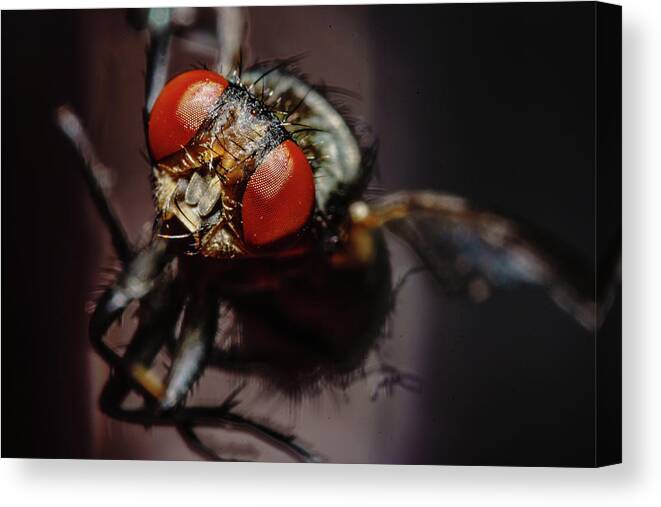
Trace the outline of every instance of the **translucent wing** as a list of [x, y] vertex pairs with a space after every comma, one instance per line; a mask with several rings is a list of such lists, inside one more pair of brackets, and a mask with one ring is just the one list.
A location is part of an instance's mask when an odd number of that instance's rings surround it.
[[[542, 236], [492, 212], [476, 209], [463, 199], [451, 195], [431, 192], [402, 192], [385, 196], [371, 203], [369, 217], [373, 226], [383, 226], [409, 245], [433, 274], [444, 291], [451, 294], [466, 294], [478, 300], [486, 298], [492, 289], [525, 285], [542, 287], [558, 305], [569, 313], [584, 327], [591, 330], [599, 325], [609, 304], [597, 304], [594, 271], [564, 253]], [[614, 268], [614, 281], [619, 284], [619, 256]]]

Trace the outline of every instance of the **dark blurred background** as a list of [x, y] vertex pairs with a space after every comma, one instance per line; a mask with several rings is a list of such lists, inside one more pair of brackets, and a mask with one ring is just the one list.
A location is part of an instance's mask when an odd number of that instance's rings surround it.
[[[429, 188], [452, 192], [531, 223], [583, 258], [593, 268], [606, 240], [595, 246], [594, 149], [594, 23], [591, 4], [537, 4], [250, 8], [246, 60], [251, 61], [308, 53], [300, 66], [313, 80], [358, 92], [362, 100], [346, 99], [350, 111], [371, 124], [379, 140], [378, 185], [386, 191]], [[105, 163], [115, 170], [113, 198], [131, 236], [137, 239], [153, 217], [141, 119], [146, 33], [131, 28], [126, 10], [2, 12], [2, 455], [30, 457], [195, 459], [172, 430], [134, 427], [108, 420], [96, 410], [96, 396], [108, 372], [87, 343], [85, 305], [100, 280], [99, 269], [114, 263], [108, 239], [85, 191], [76, 154], [53, 125], [53, 111], [66, 102], [80, 114]], [[243, 405], [249, 413], [272, 415], [333, 462], [535, 465], [590, 465], [595, 455], [594, 338], [553, 305], [543, 293], [526, 289], [500, 293], [480, 305], [441, 297], [428, 275], [418, 275], [405, 284], [392, 318], [391, 335], [381, 351], [389, 362], [420, 375], [424, 384], [421, 395], [399, 391], [392, 398], [369, 402], [369, 386], [360, 383], [342, 396], [328, 394], [299, 404], [255, 392]], [[213, 42], [202, 37], [175, 40], [171, 75], [216, 57]], [[402, 245], [391, 241], [395, 278], [416, 262]], [[216, 431], [204, 434], [214, 445], [243, 445], [250, 438]], [[616, 231], [621, 219], [617, 202], [603, 209]], [[257, 446], [259, 459], [282, 459], [281, 455]], [[214, 398], [213, 377], [199, 396]], [[618, 306], [609, 318], [615, 330], [620, 318]]]

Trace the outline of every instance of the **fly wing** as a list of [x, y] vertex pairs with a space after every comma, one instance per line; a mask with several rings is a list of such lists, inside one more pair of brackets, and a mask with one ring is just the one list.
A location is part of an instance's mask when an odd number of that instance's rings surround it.
[[[475, 208], [465, 200], [451, 195], [431, 192], [403, 192], [385, 196], [370, 204], [370, 217], [408, 244], [432, 273], [443, 290], [450, 294], [465, 294], [477, 300], [486, 298], [493, 289], [527, 285], [543, 288], [558, 305], [572, 315], [582, 325], [591, 331], [598, 325], [607, 307], [596, 303], [594, 270], [563, 253], [542, 235], [491, 212]], [[616, 268], [616, 276], [619, 283], [619, 272]]]

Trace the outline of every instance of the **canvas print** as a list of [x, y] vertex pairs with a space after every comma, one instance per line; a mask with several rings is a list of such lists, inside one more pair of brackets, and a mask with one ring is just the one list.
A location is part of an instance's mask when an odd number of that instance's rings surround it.
[[597, 466], [620, 462], [621, 15], [619, 7], [591, 2], [563, 3], [365, 6], [152, 8], [99, 10], [2, 11], [2, 457], [549, 466]]

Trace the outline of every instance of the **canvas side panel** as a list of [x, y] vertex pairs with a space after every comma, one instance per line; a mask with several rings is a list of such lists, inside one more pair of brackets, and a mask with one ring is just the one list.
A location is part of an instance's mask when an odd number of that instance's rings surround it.
[[596, 203], [596, 265], [597, 295], [604, 304], [612, 304], [602, 325], [596, 333], [596, 361], [595, 466], [603, 466], [621, 462], [621, 393], [622, 322], [621, 301], [621, 285], [617, 286], [611, 297], [605, 297], [621, 252], [622, 203], [621, 128], [622, 108], [621, 67], [621, 6], [595, 3], [595, 181]]

